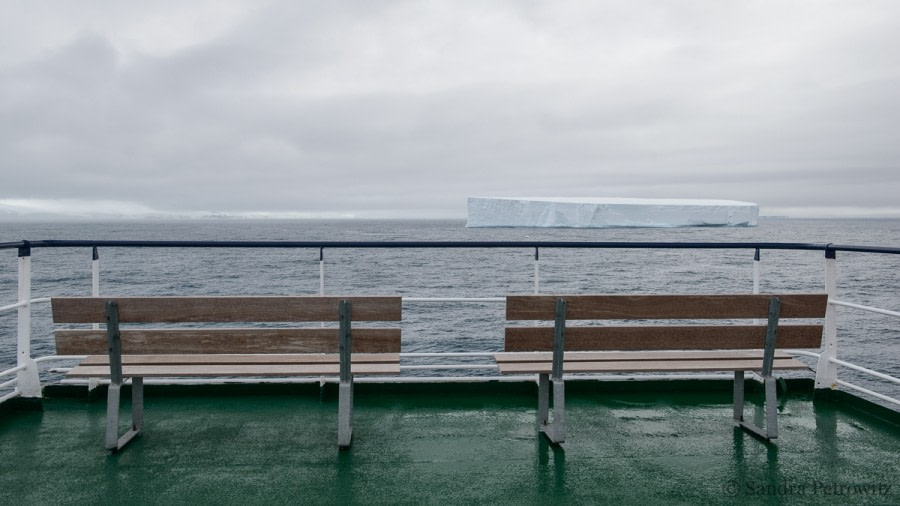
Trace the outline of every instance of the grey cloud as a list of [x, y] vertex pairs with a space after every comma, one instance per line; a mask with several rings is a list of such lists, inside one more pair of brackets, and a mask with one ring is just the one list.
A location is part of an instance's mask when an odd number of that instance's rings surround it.
[[[174, 211], [329, 211], [403, 215], [434, 214], [463, 215], [467, 195], [537, 195], [740, 199], [775, 207], [821, 206], [897, 207], [900, 143], [896, 142], [900, 65], [893, 56], [900, 38], [891, 27], [900, 16], [894, 4], [879, 4], [883, 14], [875, 17], [847, 6], [822, 7], [805, 19], [805, 3], [790, 2], [770, 20], [754, 7], [707, 2], [658, 3], [591, 3], [361, 2], [353, 3], [273, 2], [245, 11], [216, 36], [174, 49], [133, 44], [120, 33], [73, 20], [73, 37], [29, 59], [0, 60], [0, 159], [5, 176], [0, 198], [116, 199]], [[137, 23], [138, 14], [90, 12], [108, 25]]]

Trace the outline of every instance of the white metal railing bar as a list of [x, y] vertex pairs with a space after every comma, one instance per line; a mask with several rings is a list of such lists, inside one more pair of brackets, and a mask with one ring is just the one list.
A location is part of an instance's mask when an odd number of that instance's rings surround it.
[[888, 396], [870, 390], [853, 384], [839, 379], [835, 381], [839, 385], [864, 393], [885, 401], [900, 405], [900, 400], [898, 400]]
[[495, 356], [495, 352], [421, 352], [423, 353], [415, 352], [402, 352], [399, 354], [401, 358], [420, 358], [443, 357], [483, 357], [487, 358]]
[[836, 364], [847, 367], [854, 370], [865, 373], [878, 378], [900, 384], [900, 378], [898, 378], [850, 363], [834, 358], [830, 358], [829, 361]]
[[13, 385], [17, 383], [18, 382], [18, 378], [14, 378], [14, 379], [7, 381], [3, 383], [0, 383], [0, 389], [8, 387]]
[[35, 359], [35, 362], [41, 362], [53, 360], [81, 360], [85, 359], [88, 355], [51, 355], [40, 357]]
[[783, 350], [790, 355], [796, 355], [807, 356], [815, 358], [819, 358], [822, 354], [818, 353], [802, 350]]
[[22, 364], [7, 370], [0, 372], [0, 377], [1, 377], [13, 374], [23, 370], [27, 369], [27, 365], [26, 364]]
[[45, 298], [36, 298], [29, 301], [23, 301], [9, 305], [0, 307], [0, 313], [23, 307], [29, 304], [34, 304], [49, 303], [51, 300], [51, 298], [47, 297]]
[[403, 297], [401, 301], [405, 303], [408, 302], [416, 303], [427, 302], [462, 302], [485, 303], [490, 303], [505, 302], [507, 298], [503, 297], [445, 297], [441, 298], [435, 297], [436, 298], [418, 297]]
[[852, 308], [886, 315], [896, 317], [900, 317], [900, 312], [892, 311], [858, 304], [837, 300], [832, 300], [828, 302], [834, 305]]
[[9, 305], [0, 307], [0, 313], [13, 310], [22, 307], [26, 306], [30, 302], [28, 301], [24, 301], [16, 303]]
[[2, 403], [8, 400], [19, 396], [21, 392], [17, 389], [12, 392], [8, 394], [1, 397], [0, 398], [0, 403]]
[[497, 364], [458, 364], [456, 365], [414, 365], [400, 366], [400, 371], [407, 370], [456, 370], [479, 369], [498, 369]]

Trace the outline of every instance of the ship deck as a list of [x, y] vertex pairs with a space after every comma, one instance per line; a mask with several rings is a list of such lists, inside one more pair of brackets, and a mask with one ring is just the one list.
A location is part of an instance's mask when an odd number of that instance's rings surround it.
[[147, 386], [145, 432], [119, 454], [104, 451], [105, 397], [101, 388], [89, 397], [84, 387], [49, 386], [40, 407], [19, 398], [3, 407], [0, 419], [0, 504], [200, 504], [350, 504], [587, 504], [591, 503], [742, 504], [900, 504], [900, 414], [839, 391], [814, 398], [810, 380], [790, 380], [779, 413], [780, 438], [768, 444], [732, 426], [730, 381], [567, 382], [567, 442], [557, 448], [549, 445], [535, 429], [536, 385], [520, 382], [409, 384], [357, 384], [353, 448], [339, 452], [336, 443], [337, 391], [332, 384], [321, 390], [319, 384]]

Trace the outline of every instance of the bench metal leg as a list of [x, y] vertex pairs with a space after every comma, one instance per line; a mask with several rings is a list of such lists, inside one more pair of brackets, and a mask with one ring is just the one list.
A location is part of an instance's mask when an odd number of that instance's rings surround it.
[[116, 452], [120, 450], [142, 431], [143, 421], [143, 378], [132, 378], [132, 428], [120, 437], [119, 432], [119, 418], [122, 383], [111, 383], [108, 391], [107, 410], [106, 443], [106, 449]]
[[353, 393], [353, 382], [352, 381], [341, 381], [339, 387], [338, 445], [340, 449], [346, 449], [350, 447], [352, 436]]
[[538, 398], [537, 427], [541, 428], [544, 427], [549, 421], [549, 374], [539, 374], [538, 389], [539, 387]]
[[744, 420], [743, 412], [744, 408], [744, 371], [735, 371], [734, 398], [734, 418], [735, 424], [757, 436], [767, 440], [777, 439], [778, 435], [776, 382], [774, 377], [770, 376], [764, 378], [765, 399], [765, 411], [766, 417], [765, 428], [761, 428], [751, 422]]
[[735, 371], [734, 374], [733, 415], [735, 422], [743, 422], [744, 396], [744, 371]]
[[352, 436], [353, 394], [353, 383], [351, 355], [352, 345], [351, 320], [352, 310], [351, 302], [343, 299], [339, 304], [339, 340], [340, 362], [339, 402], [338, 423], [338, 444], [340, 450], [350, 448]]
[[106, 449], [113, 451], [118, 451], [140, 433], [143, 425], [143, 377], [132, 377], [132, 427], [122, 436], [118, 437], [119, 415], [121, 396], [121, 388], [124, 381], [122, 369], [121, 334], [120, 336], [118, 303], [114, 300], [108, 300], [105, 305], [105, 315], [109, 348], [110, 370], [110, 386], [108, 391], [107, 410]]
[[[551, 375], [539, 374], [539, 401], [537, 419], [539, 430], [554, 444], [559, 444], [565, 442], [565, 393], [564, 382], [562, 378], [565, 343], [565, 328], [567, 305], [565, 299], [561, 298], [556, 300], [555, 313], [555, 322], [553, 348], [553, 361]], [[550, 383], [552, 383], [553, 393], [553, 421], [548, 420]]]
[[118, 430], [119, 414], [120, 394], [121, 384], [110, 384], [108, 391], [107, 410], [106, 443], [106, 449], [114, 451], [118, 449]]
[[566, 433], [565, 420], [565, 396], [564, 383], [562, 379], [552, 379], [554, 395], [553, 396], [553, 433], [548, 435], [552, 443], [559, 444], [564, 442]]
[[777, 407], [776, 384], [772, 373], [778, 322], [780, 317], [780, 300], [773, 296], [770, 300], [763, 361], [761, 375], [764, 381], [765, 399], [766, 427], [763, 429], [743, 419], [744, 391], [744, 372], [735, 370], [734, 401], [734, 419], [738, 425], [756, 435], [767, 440], [775, 439], [778, 435], [777, 418]]
[[774, 377], [769, 376], [765, 378], [765, 398], [766, 420], [766, 438], [771, 440], [778, 437], [777, 414], [777, 407], [776, 384]]
[[134, 377], [132, 380], [132, 426], [134, 430], [139, 431], [142, 429], [143, 425], [144, 401], [143, 377]]
[[[550, 379], [547, 374], [539, 374], [539, 403], [537, 417], [537, 424], [540, 432], [546, 436], [551, 443], [558, 444], [565, 442], [565, 394], [564, 383], [562, 379]], [[553, 419], [549, 421], [549, 394], [551, 383], [553, 391]]]

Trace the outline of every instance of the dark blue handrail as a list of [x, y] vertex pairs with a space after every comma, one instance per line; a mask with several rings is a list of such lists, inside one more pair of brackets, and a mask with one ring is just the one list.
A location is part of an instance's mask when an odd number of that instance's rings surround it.
[[823, 251], [827, 255], [839, 251], [890, 254], [900, 254], [900, 248], [875, 246], [839, 245], [828, 243], [734, 242], [603, 242], [581, 241], [202, 241], [180, 240], [170, 241], [148, 240], [39, 240], [0, 243], [0, 249], [63, 248], [98, 247], [157, 248], [313, 248], [373, 249], [426, 248], [444, 249], [459, 248], [515, 248], [612, 249], [734, 249]]

